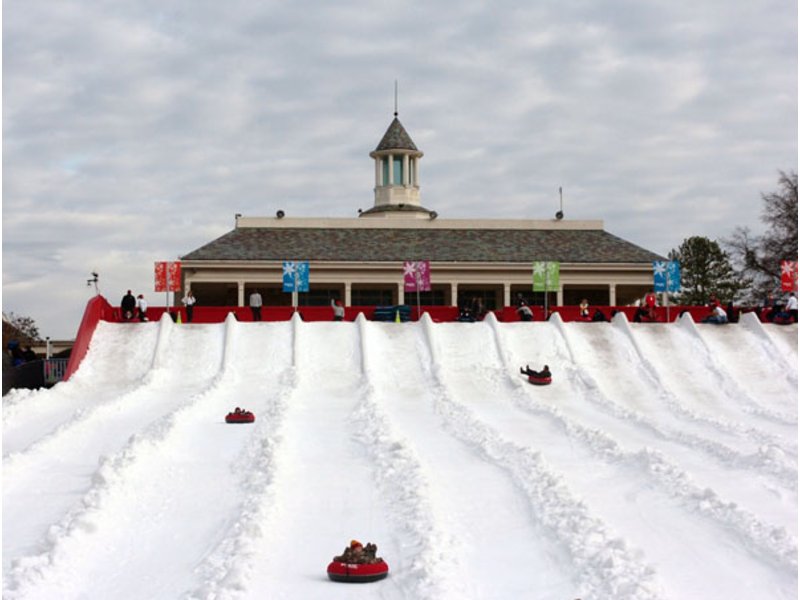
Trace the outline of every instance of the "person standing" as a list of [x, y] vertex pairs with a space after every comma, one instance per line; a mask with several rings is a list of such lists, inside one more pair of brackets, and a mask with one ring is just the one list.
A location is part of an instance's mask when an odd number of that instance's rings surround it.
[[123, 297], [121, 301], [121, 307], [122, 317], [124, 321], [128, 321], [132, 320], [134, 316], [134, 312], [137, 306], [137, 301], [133, 294], [132, 294], [131, 290], [127, 290], [127, 293]]
[[186, 310], [187, 318], [187, 322], [192, 322], [193, 316], [193, 309], [196, 302], [196, 298], [194, 296], [192, 291], [188, 289], [186, 296], [182, 300]]
[[331, 299], [331, 305], [333, 309], [333, 315], [334, 313], [333, 320], [336, 321], [343, 321], [345, 314], [345, 310], [340, 300], [335, 300]]
[[587, 298], [583, 298], [579, 304], [580, 318], [584, 320], [589, 320], [589, 303]]
[[137, 306], [139, 314], [139, 320], [143, 322], [148, 320], [147, 317], [147, 312], [148, 304], [143, 295], [144, 294], [139, 294], [137, 302]]
[[787, 300], [786, 306], [786, 310], [791, 316], [795, 323], [798, 322], [798, 301], [795, 293], [791, 292]]
[[261, 310], [263, 303], [262, 297], [257, 289], [250, 294], [249, 299], [249, 305], [251, 309], [254, 322], [255, 321], [261, 321]]

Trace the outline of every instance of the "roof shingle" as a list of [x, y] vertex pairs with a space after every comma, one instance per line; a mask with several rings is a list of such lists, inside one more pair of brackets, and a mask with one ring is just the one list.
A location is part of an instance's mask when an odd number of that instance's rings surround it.
[[406, 229], [292, 228], [269, 228], [246, 227], [235, 229], [182, 257], [186, 261], [272, 261], [293, 260], [374, 262], [414, 260], [428, 260], [436, 262], [512, 262], [526, 263], [536, 260], [544, 260], [577, 263], [642, 263], [665, 258], [601, 230]]

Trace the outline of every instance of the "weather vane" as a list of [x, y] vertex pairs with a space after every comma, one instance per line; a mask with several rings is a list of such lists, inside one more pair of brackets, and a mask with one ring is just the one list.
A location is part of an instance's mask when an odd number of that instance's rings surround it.
[[94, 284], [95, 291], [97, 295], [99, 295], [98, 280], [99, 276], [97, 272], [92, 272], [91, 275], [92, 275], [92, 279], [88, 279], [87, 282], [87, 286], [92, 286], [90, 285]]

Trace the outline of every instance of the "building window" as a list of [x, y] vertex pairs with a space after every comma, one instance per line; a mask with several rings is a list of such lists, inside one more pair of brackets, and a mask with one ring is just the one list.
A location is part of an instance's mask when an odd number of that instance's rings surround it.
[[381, 184], [385, 186], [389, 184], [389, 161], [388, 157], [381, 158], [382, 170], [382, 182]]
[[354, 289], [351, 290], [351, 306], [388, 306], [394, 304], [393, 289]]
[[[419, 304], [422, 306], [447, 306], [445, 299], [445, 291], [441, 289], [433, 289], [435, 290], [424, 292], [419, 292]], [[411, 292], [405, 292], [405, 304], [410, 305], [417, 305], [417, 292], [413, 291]]]
[[393, 156], [393, 185], [403, 185], [403, 161], [402, 156]]

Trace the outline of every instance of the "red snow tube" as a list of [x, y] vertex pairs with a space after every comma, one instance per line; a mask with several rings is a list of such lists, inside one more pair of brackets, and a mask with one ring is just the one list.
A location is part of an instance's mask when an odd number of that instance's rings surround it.
[[255, 418], [254, 413], [247, 411], [239, 413], [228, 413], [225, 419], [227, 423], [250, 423], [254, 422]]
[[380, 559], [380, 561], [372, 564], [357, 564], [334, 561], [329, 564], [327, 570], [328, 575], [331, 580], [339, 582], [359, 583], [372, 582], [385, 578], [388, 574], [389, 568], [386, 562]]
[[529, 382], [534, 385], [549, 385], [552, 381], [551, 377], [538, 377], [531, 375], [529, 378]]

